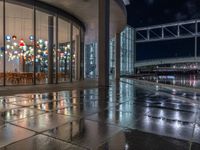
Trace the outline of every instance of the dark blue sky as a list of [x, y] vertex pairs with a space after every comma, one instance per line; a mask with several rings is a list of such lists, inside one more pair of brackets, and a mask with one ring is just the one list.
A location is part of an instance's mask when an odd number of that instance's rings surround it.
[[[196, 19], [200, 18], [200, 0], [131, 0], [131, 5], [127, 6], [128, 18], [128, 24], [134, 27], [142, 27], [146, 26], [166, 23], [187, 20]], [[193, 53], [194, 46], [193, 45], [194, 41], [193, 39], [190, 39], [186, 40], [179, 40], [164, 42], [156, 42], [145, 44], [138, 44], [137, 47], [137, 60], [158, 58], [175, 57], [190, 56], [195, 53]]]
[[184, 20], [188, 20], [198, 18], [200, 18], [200, 0], [130, 0], [131, 4], [127, 6], [128, 18], [128, 24], [134, 27], [149, 26], [147, 25], [159, 24], [177, 21]]

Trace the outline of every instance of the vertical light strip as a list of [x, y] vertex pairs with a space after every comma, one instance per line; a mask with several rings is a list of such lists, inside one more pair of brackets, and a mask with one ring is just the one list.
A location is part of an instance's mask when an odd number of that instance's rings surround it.
[[5, 22], [6, 24], [5, 8], [5, 0], [3, 0], [3, 71], [4, 73], [3, 86], [7, 85], [6, 84], [6, 61], [5, 63], [6, 59], [6, 58], [5, 54], [7, 53], [5, 53], [6, 49], [6, 48], [5, 44], [6, 45], [5, 41], [6, 43], [5, 39], [6, 29]]

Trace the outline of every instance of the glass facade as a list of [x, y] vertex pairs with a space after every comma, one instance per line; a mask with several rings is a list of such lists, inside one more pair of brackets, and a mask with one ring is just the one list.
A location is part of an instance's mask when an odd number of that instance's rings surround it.
[[[135, 59], [134, 50], [134, 29], [128, 26], [120, 33], [120, 43], [121, 47], [120, 54], [120, 69], [121, 75], [126, 75], [133, 74], [134, 72], [134, 63]], [[97, 60], [98, 58], [96, 54], [98, 53], [98, 48], [96, 43], [90, 43], [85, 46], [85, 78], [94, 78], [98, 77], [98, 67]], [[115, 61], [116, 63], [115, 56], [115, 44], [116, 46], [115, 38], [114, 38], [110, 40], [109, 55], [109, 62], [110, 70], [109, 75], [110, 73], [110, 78], [113, 78], [115, 74]]]
[[0, 1], [0, 68], [0, 85], [25, 85], [40, 84], [53, 83], [68, 82], [80, 79], [80, 73], [81, 67], [80, 62], [81, 40], [85, 34], [80, 34], [84, 29], [77, 23], [67, 17], [67, 15], [62, 15], [54, 8], [45, 6], [45, 9], [34, 3], [33, 4], [17, 1], [6, 0], [4, 1]]
[[[0, 69], [0, 85], [27, 85], [40, 84], [65, 83], [79, 80], [84, 78], [98, 78], [98, 58], [97, 43], [91, 43], [84, 46], [84, 26], [78, 21], [74, 21], [72, 17], [64, 14], [55, 8], [50, 6], [39, 5], [39, 2], [27, 1], [3, 0], [5, 1], [0, 0]], [[132, 73], [133, 69], [134, 54], [133, 49], [133, 28], [127, 27], [121, 34], [121, 74], [127, 74]], [[115, 38], [110, 40], [110, 49], [109, 53], [110, 59], [109, 65], [110, 65], [109, 73], [111, 78], [114, 78], [115, 68], [115, 44], [116, 46]]]
[[80, 57], [80, 31], [78, 27], [74, 26], [73, 27], [73, 37], [72, 42], [73, 40], [72, 45], [72, 54], [71, 52], [72, 56], [71, 54], [72, 58], [72, 80], [79, 80], [80, 78], [80, 60], [81, 62]]
[[90, 43], [92, 44], [87, 44], [85, 47], [85, 59], [84, 63], [85, 61], [84, 69], [85, 67], [85, 72], [84, 74], [85, 78], [97, 78], [98, 72], [97, 63], [98, 63], [97, 59], [98, 61], [97, 52], [97, 43]]
[[111, 72], [109, 72], [111, 80], [114, 76], [115, 74], [115, 39], [114, 38], [110, 40], [109, 54], [110, 60], [109, 58], [110, 62], [109, 63], [110, 67], [109, 71]]
[[71, 38], [71, 32], [69, 32], [71, 27], [69, 22], [59, 18], [58, 21], [58, 48], [59, 46], [58, 53], [58, 82], [69, 82], [70, 80], [70, 63], [71, 57], [70, 53], [71, 49], [70, 36]]
[[133, 74], [134, 72], [134, 63], [135, 59], [134, 50], [134, 29], [130, 27], [127, 26], [124, 30], [124, 31], [121, 32], [121, 57], [120, 55], [121, 60], [121, 64], [120, 68], [121, 72], [121, 75], [126, 75]]

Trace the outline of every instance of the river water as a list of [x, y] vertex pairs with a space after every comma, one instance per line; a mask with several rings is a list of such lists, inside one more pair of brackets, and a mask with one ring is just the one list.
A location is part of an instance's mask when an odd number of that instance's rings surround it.
[[141, 77], [138, 79], [152, 81], [154, 82], [167, 84], [183, 86], [189, 87], [200, 88], [200, 74], [191, 74], [183, 75], [185, 74], [181, 75], [180, 74], [178, 75], [165, 75], [153, 76]]

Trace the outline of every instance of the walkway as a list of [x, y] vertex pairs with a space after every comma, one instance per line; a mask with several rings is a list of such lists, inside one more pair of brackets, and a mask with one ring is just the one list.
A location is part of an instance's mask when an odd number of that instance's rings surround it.
[[65, 89], [64, 91], [26, 94], [19, 94], [12, 96], [4, 96], [0, 97], [0, 111], [1, 115], [0, 122], [0, 150], [62, 150], [67, 149], [82, 150], [87, 149], [110, 150], [172, 150], [200, 150], [200, 107], [199, 103], [193, 103], [193, 101], [199, 102], [200, 94], [188, 92], [182, 90], [178, 90], [155, 88], [150, 85], [148, 86], [137, 84], [132, 80], [121, 79], [124, 80], [118, 84], [113, 83], [108, 89], [102, 88], [92, 87], [92, 82], [87, 85], [91, 84], [90, 89], [85, 86], [76, 85], [75, 89], [70, 86], [69, 90]]
[[53, 92], [65, 90], [79, 89], [96, 88], [98, 84], [99, 83], [95, 80], [86, 80], [82, 81], [79, 81], [71, 83], [67, 83], [53, 84], [38, 85], [18, 86], [17, 85], [11, 86], [5, 86], [7, 87], [0, 86], [0, 96], [10, 95], [22, 93], [38, 93], [49, 92]]

